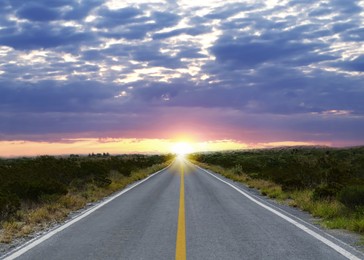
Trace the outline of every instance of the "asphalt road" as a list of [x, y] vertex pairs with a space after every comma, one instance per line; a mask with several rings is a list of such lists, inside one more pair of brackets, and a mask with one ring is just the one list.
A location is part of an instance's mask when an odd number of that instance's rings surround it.
[[166, 259], [225, 259], [350, 259], [359, 259], [363, 257], [360, 253], [328, 236], [323, 232], [312, 227], [278, 209], [274, 209], [271, 205], [242, 187], [234, 185], [231, 181], [223, 182], [214, 176], [227, 181], [220, 176], [210, 174], [185, 161], [177, 160], [167, 169], [158, 173], [99, 208], [87, 216], [81, 217], [67, 228], [53, 232], [48, 239], [42, 238], [7, 258], [28, 259]]

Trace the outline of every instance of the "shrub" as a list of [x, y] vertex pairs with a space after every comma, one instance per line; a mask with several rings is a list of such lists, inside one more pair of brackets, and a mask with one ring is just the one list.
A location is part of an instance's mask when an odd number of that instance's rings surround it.
[[342, 189], [338, 196], [339, 201], [349, 208], [354, 209], [358, 207], [364, 206], [364, 185], [358, 185], [354, 186], [349, 186]]
[[20, 203], [19, 199], [16, 195], [3, 193], [0, 192], [0, 220], [3, 219], [5, 219], [14, 214], [20, 207]]
[[30, 199], [35, 201], [40, 199], [43, 195], [63, 195], [67, 193], [67, 187], [61, 183], [53, 180], [34, 180], [28, 183], [28, 187], [26, 187], [26, 192], [25, 194], [27, 199]]
[[340, 187], [337, 185], [320, 185], [314, 189], [313, 195], [313, 199], [315, 200], [326, 199], [330, 199], [336, 197], [340, 190]]
[[95, 185], [99, 187], [104, 187], [108, 186], [113, 182], [110, 179], [98, 176], [95, 176], [93, 180]]
[[124, 167], [120, 169], [120, 173], [125, 176], [128, 177], [131, 175], [132, 171], [131, 167]]
[[235, 165], [232, 169], [234, 174], [238, 175], [242, 175], [243, 174], [243, 170], [241, 165], [239, 164], [237, 165]]

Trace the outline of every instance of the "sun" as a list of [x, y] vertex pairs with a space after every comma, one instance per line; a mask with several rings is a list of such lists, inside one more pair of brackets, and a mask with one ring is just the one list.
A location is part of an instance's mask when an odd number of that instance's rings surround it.
[[178, 156], [183, 157], [187, 154], [191, 153], [193, 150], [193, 148], [191, 144], [184, 142], [178, 142], [173, 145], [171, 149], [173, 153], [177, 154]]

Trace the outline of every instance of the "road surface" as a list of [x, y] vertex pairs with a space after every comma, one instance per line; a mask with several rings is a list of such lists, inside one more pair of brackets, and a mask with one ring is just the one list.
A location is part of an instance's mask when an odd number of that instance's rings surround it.
[[225, 179], [218, 175], [211, 174], [181, 159], [175, 161], [170, 167], [152, 176], [143, 182], [114, 198], [87, 215], [78, 217], [74, 222], [49, 234], [8, 255], [6, 259], [122, 259], [263, 259], [360, 259], [364, 256], [352, 248], [330, 237], [322, 231], [316, 229], [262, 200], [243, 187]]

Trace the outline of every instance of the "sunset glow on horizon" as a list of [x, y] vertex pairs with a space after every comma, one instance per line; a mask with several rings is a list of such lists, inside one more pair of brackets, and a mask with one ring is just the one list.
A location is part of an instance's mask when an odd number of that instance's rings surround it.
[[330, 144], [324, 143], [284, 142], [260, 143], [254, 144], [242, 143], [235, 140], [220, 140], [201, 142], [188, 142], [175, 140], [153, 139], [106, 139], [87, 138], [81, 139], [66, 140], [55, 142], [16, 141], [0, 141], [0, 157], [34, 156], [45, 155], [65, 155], [74, 154], [85, 155], [93, 153], [126, 154], [143, 153], [147, 154], [166, 153], [172, 153], [183, 156], [190, 153], [199, 152], [249, 149], [266, 148], [270, 148], [286, 146], [308, 146], [317, 145], [330, 146]]
[[103, 140], [89, 138], [91, 139], [70, 140], [62, 142], [57, 142], [53, 143], [45, 142], [15, 141], [7, 142], [0, 142], [0, 156], [6, 157], [17, 156], [29, 156], [50, 154], [55, 155], [82, 154], [96, 153], [125, 154], [132, 153], [173, 153], [179, 155], [184, 155], [192, 152], [207, 151], [230, 150], [246, 148], [246, 145], [235, 142], [231, 140], [219, 140], [212, 142], [204, 142], [190, 143], [178, 141], [157, 139], [115, 139]]

